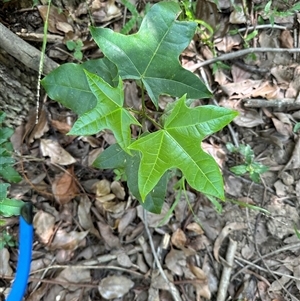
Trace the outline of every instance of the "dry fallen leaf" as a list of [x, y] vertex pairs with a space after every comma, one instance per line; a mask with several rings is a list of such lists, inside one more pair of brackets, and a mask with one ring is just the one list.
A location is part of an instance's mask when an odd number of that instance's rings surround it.
[[108, 225], [100, 221], [97, 222], [97, 223], [99, 231], [108, 248], [110, 249], [119, 248], [121, 247], [121, 244], [118, 236], [114, 235], [111, 227]]
[[125, 230], [128, 225], [133, 222], [133, 221], [136, 217], [136, 208], [130, 208], [126, 210], [124, 214], [119, 221], [118, 226], [118, 232], [121, 233]]
[[25, 132], [22, 141], [25, 139], [26, 142], [30, 144], [31, 142], [32, 144], [35, 139], [38, 139], [42, 137], [49, 129], [48, 123], [47, 112], [44, 107], [40, 110], [38, 121], [37, 125], [36, 122], [36, 111], [35, 109], [30, 111], [28, 120], [25, 126]]
[[75, 251], [78, 247], [84, 243], [84, 240], [87, 235], [89, 231], [85, 231], [81, 232], [73, 231], [67, 232], [63, 229], [59, 229], [56, 233], [54, 238], [50, 246], [49, 245], [49, 249], [53, 250], [60, 249]]
[[99, 292], [103, 298], [110, 300], [116, 298], [120, 298], [130, 291], [130, 289], [134, 286], [134, 282], [133, 282], [129, 279], [127, 277], [121, 276], [110, 276], [101, 280], [101, 281], [98, 287]]
[[172, 235], [171, 240], [172, 244], [178, 248], [179, 249], [184, 248], [187, 241], [186, 235], [185, 234], [179, 227]]
[[90, 201], [87, 196], [83, 196], [80, 200], [78, 208], [78, 216], [79, 222], [83, 229], [85, 230], [89, 230], [90, 233], [93, 234], [100, 239], [100, 237], [99, 233], [94, 226], [90, 212], [91, 205], [92, 205]]
[[79, 192], [79, 190], [77, 184], [75, 180], [74, 168], [70, 166], [70, 168], [66, 170], [63, 174], [56, 177], [52, 184], [52, 190], [56, 201], [61, 205], [63, 205], [71, 201]]
[[188, 265], [191, 271], [199, 281], [200, 282], [193, 282], [194, 288], [195, 286], [197, 296], [197, 300], [201, 300], [201, 297], [203, 297], [209, 300], [210, 300], [211, 296], [211, 293], [208, 284], [207, 277], [203, 270], [195, 265], [190, 264]]
[[33, 227], [34, 225], [35, 232], [39, 237], [42, 243], [47, 244], [52, 236], [54, 232], [55, 218], [54, 216], [48, 213], [41, 210], [39, 210], [34, 216], [33, 223]]
[[284, 170], [296, 169], [300, 168], [300, 138], [298, 138], [292, 155], [285, 167]]
[[183, 274], [183, 268], [186, 267], [186, 257], [183, 251], [179, 250], [171, 249], [169, 253], [167, 255], [165, 259], [165, 263], [168, 269], [174, 273], [179, 276], [182, 276]]
[[200, 225], [197, 223], [195, 222], [191, 222], [193, 223], [188, 224], [186, 228], [186, 229], [195, 233], [199, 235], [205, 234], [204, 233], [204, 232]]
[[214, 251], [213, 249], [215, 259], [219, 262], [219, 250], [224, 239], [233, 231], [237, 230], [241, 230], [247, 228], [247, 225], [244, 223], [240, 223], [234, 222], [225, 226], [222, 230], [215, 242], [214, 247]]
[[75, 163], [76, 161], [71, 155], [60, 146], [58, 142], [50, 139], [41, 139], [40, 142], [40, 147], [42, 155], [46, 157], [50, 157], [51, 164], [68, 165]]
[[68, 123], [57, 120], [52, 119], [51, 122], [52, 127], [58, 131], [63, 134], [67, 134], [71, 129], [73, 127], [69, 124]]
[[94, 182], [92, 189], [93, 191], [96, 195], [96, 197], [99, 197], [104, 196], [109, 194], [111, 190], [111, 184], [108, 180], [104, 179], [99, 181], [98, 180], [95, 184]]
[[4, 248], [0, 250], [0, 263], [1, 261], [0, 268], [0, 275], [11, 276], [12, 276], [13, 272], [9, 264], [10, 256], [10, 254], [6, 248]]
[[[80, 283], [90, 283], [92, 279], [91, 280], [90, 270], [88, 269], [81, 269], [79, 270], [74, 267], [70, 266], [70, 267], [63, 269], [58, 275], [55, 279], [55, 280], [59, 282], [61, 286], [69, 290], [70, 291], [74, 291], [79, 289], [80, 287]], [[73, 283], [76, 285], [72, 285], [68, 283]]]
[[113, 194], [120, 200], [124, 200], [125, 198], [125, 192], [124, 187], [122, 187], [121, 183], [117, 181], [113, 181], [111, 184], [111, 189]]
[[204, 151], [214, 158], [219, 167], [222, 168], [225, 160], [226, 159], [226, 155], [224, 151], [221, 146], [215, 143], [214, 144], [212, 140], [211, 143], [203, 142], [201, 142], [201, 146]]
[[62, 22], [67, 23], [68, 21], [66, 16], [65, 13], [61, 12], [60, 9], [52, 5], [51, 5], [48, 20], [47, 17], [48, 5], [38, 5], [37, 7], [40, 14], [40, 15], [45, 23], [46, 19], [47, 19], [48, 25], [48, 30], [53, 33], [61, 34], [63, 33], [59, 30], [58, 30], [56, 24]]

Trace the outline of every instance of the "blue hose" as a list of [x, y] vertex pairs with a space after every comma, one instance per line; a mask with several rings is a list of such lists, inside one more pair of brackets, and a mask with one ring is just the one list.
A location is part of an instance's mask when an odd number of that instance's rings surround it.
[[25, 293], [29, 276], [30, 271], [32, 250], [33, 237], [33, 233], [32, 218], [33, 218], [32, 211], [32, 203], [26, 203], [21, 209], [20, 221], [19, 232], [19, 252], [18, 261], [15, 279], [13, 283], [12, 288], [10, 292], [6, 301], [22, 301], [23, 297]]

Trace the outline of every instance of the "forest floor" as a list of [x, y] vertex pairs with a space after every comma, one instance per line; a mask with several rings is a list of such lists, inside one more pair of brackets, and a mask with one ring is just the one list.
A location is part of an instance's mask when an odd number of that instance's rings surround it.
[[[231, 1], [219, 1], [220, 11], [211, 2], [199, 0], [195, 13], [197, 18], [206, 21], [214, 30], [214, 36], [205, 45], [199, 33], [180, 57], [182, 66], [200, 76], [213, 92], [214, 99], [202, 101], [201, 104], [213, 104], [237, 110], [240, 115], [227, 127], [206, 139], [201, 146], [218, 162], [223, 175], [226, 198], [220, 211], [204, 195], [187, 187], [186, 193], [174, 189], [175, 179], [168, 187], [168, 194], [161, 214], [148, 214], [148, 223], [144, 223], [143, 211], [137, 200], [131, 196], [124, 181], [119, 180], [112, 170], [96, 170], [90, 164], [105, 149], [116, 141], [109, 131], [86, 137], [66, 136], [76, 118], [75, 114], [45, 96], [40, 109], [39, 123], [35, 125], [36, 113], [34, 106], [28, 119], [16, 128], [12, 140], [15, 151], [19, 154], [17, 169], [24, 178], [22, 182], [11, 186], [10, 196], [32, 202], [35, 206], [33, 259], [26, 301], [153, 300], [191, 301], [196, 300], [221, 300], [265, 301], [300, 300], [300, 219], [299, 215], [300, 185], [300, 141], [296, 126], [300, 119], [300, 103], [299, 96], [300, 82], [299, 53], [289, 53], [288, 49], [299, 48], [300, 35], [299, 30], [300, 7], [290, 1], [255, 1], [244, 14], [241, 6], [232, 7]], [[47, 55], [61, 65], [68, 62], [77, 62], [101, 57], [101, 53], [92, 40], [88, 27], [92, 20], [97, 25], [120, 31], [133, 16], [120, 0], [103, 2], [96, 0], [82, 2], [53, 0], [49, 20]], [[32, 6], [32, 1], [11, 1], [4, 2], [0, 12], [0, 22], [37, 49], [41, 49], [47, 5]], [[1, 289], [10, 287], [17, 256], [17, 249], [10, 248], [10, 257], [3, 258], [0, 267]], [[128, 81], [125, 86], [126, 100], [138, 105], [140, 101], [139, 89], [135, 83]], [[145, 1], [131, 1], [139, 14], [132, 32], [136, 31], [145, 10]], [[254, 53], [250, 49], [248, 55], [229, 57], [224, 55], [258, 47], [279, 50]], [[214, 57], [213, 49], [224, 65], [202, 63]], [[178, 197], [178, 204], [168, 219], [164, 220], [165, 215]], [[231, 167], [243, 165], [247, 172], [239, 175]], [[17, 235], [17, 219], [11, 219], [11, 232]], [[75, 41], [77, 49], [69, 50], [65, 44], [69, 40]], [[226, 147], [227, 142], [240, 152], [234, 152]], [[156, 255], [163, 270], [157, 266]]]

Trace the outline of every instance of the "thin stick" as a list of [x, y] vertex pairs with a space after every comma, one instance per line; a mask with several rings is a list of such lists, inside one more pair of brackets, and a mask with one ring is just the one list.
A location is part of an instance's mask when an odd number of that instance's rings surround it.
[[59, 269], [65, 269], [70, 268], [79, 269], [107, 269], [116, 270], [133, 274], [139, 277], [144, 277], [144, 274], [131, 270], [127, 268], [118, 267], [114, 266], [106, 265], [54, 265], [49, 267], [48, 267], [33, 271], [33, 272], [30, 273], [33, 274], [44, 271], [44, 270]]
[[175, 285], [169, 281], [169, 280], [164, 272], [157, 255], [153, 241], [152, 236], [149, 229], [148, 225], [147, 216], [145, 209], [143, 209], [143, 214], [145, 227], [147, 235], [148, 235], [149, 241], [153, 256], [154, 256], [155, 262], [161, 275], [168, 285], [170, 290], [170, 292], [174, 300], [175, 301], [182, 301], [182, 300], [178, 291]]
[[283, 52], [292, 53], [300, 53], [300, 48], [251, 48], [247, 48], [249, 49], [245, 49], [225, 54], [196, 64], [193, 66], [193, 70], [197, 70], [199, 68], [215, 63], [219, 61], [223, 61], [232, 60], [249, 54], [256, 53], [268, 52], [275, 53], [285, 53]]
[[297, 99], [289, 98], [285, 98], [283, 99], [274, 99], [270, 100], [262, 99], [244, 99], [242, 100], [244, 104], [245, 107], [256, 108], [264, 108], [262, 107], [269, 108], [274, 108], [283, 109], [285, 108], [291, 110], [299, 109], [300, 107], [300, 103]]
[[[261, 259], [262, 258], [265, 258], [270, 257], [279, 253], [289, 250], [289, 251], [293, 249], [299, 249], [300, 247], [300, 242], [297, 243], [285, 246], [272, 252], [266, 254], [261, 256], [262, 257], [258, 258], [251, 263], [254, 264], [260, 261]], [[240, 274], [251, 266], [252, 265], [248, 264], [241, 269], [235, 274], [233, 275], [232, 280], [233, 280]]]
[[237, 242], [231, 239], [230, 238], [229, 243], [229, 244], [226, 255], [226, 262], [223, 266], [223, 269], [221, 279], [219, 286], [217, 298], [217, 301], [224, 301], [226, 300], [227, 292], [230, 281], [230, 277], [232, 269], [232, 267], [234, 263], [234, 258], [237, 246]]
[[[264, 272], [268, 272], [268, 270], [267, 269], [253, 263], [240, 257], [236, 256], [235, 255], [236, 260], [244, 263], [251, 267], [253, 267], [259, 270]], [[284, 277], [298, 281], [300, 281], [300, 278], [290, 275], [275, 271], [272, 271], [273, 274]]]

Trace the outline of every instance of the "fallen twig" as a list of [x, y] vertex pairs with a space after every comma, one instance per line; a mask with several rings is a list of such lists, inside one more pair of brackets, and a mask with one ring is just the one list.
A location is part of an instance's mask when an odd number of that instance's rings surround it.
[[143, 210], [144, 219], [144, 223], [145, 227], [149, 240], [149, 241], [153, 256], [154, 256], [155, 262], [160, 273], [168, 285], [170, 290], [169, 291], [171, 294], [174, 300], [175, 301], [182, 301], [182, 300], [178, 291], [175, 285], [171, 282], [169, 280], [164, 272], [157, 255], [153, 241], [148, 225], [147, 218], [147, 214], [145, 210]]
[[191, 71], [195, 71], [199, 68], [215, 63], [219, 61], [223, 61], [232, 60], [249, 54], [256, 53], [268, 52], [279, 53], [283, 52], [292, 53], [300, 53], [300, 48], [249, 48], [241, 50], [224, 54], [214, 58], [201, 62], [194, 65]]
[[[41, 55], [41, 51], [32, 46], [12, 32], [7, 28], [0, 22], [0, 43], [1, 47], [8, 53], [28, 67], [33, 70], [39, 71], [39, 64]], [[46, 55], [44, 60], [43, 65], [44, 74], [48, 74], [60, 65], [48, 57]]]
[[299, 109], [300, 107], [300, 102], [295, 99], [289, 98], [286, 98], [282, 99], [271, 100], [261, 99], [244, 99], [242, 100], [244, 104], [245, 107], [256, 108], [264, 108], [262, 107], [269, 108], [276, 108], [281, 109], [286, 108], [292, 110]]
[[230, 282], [230, 277], [232, 269], [232, 267], [234, 263], [234, 258], [237, 246], [237, 242], [231, 239], [230, 238], [229, 243], [229, 244], [226, 255], [226, 262], [223, 266], [223, 269], [221, 279], [219, 286], [217, 298], [217, 301], [225, 301], [227, 294], [228, 287]]

